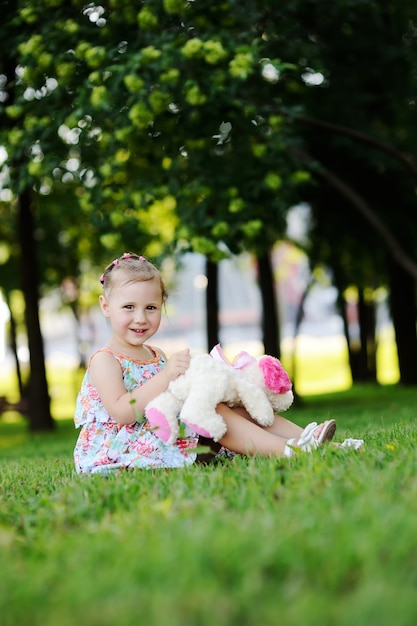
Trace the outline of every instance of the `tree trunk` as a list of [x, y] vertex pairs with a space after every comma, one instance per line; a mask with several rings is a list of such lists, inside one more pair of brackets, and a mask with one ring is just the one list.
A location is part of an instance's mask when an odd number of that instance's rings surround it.
[[376, 349], [375, 324], [375, 314], [374, 305], [366, 302], [363, 290], [358, 287], [358, 300], [357, 311], [358, 319], [359, 337], [352, 337], [350, 325], [347, 316], [347, 304], [343, 294], [340, 299], [340, 312], [343, 320], [344, 332], [347, 343], [350, 369], [353, 383], [364, 382], [376, 382]]
[[338, 290], [338, 310], [341, 317], [342, 318], [344, 335], [346, 341], [348, 353], [349, 367], [351, 372], [352, 380], [355, 378], [354, 373], [356, 361], [355, 356], [355, 346], [352, 345], [352, 339], [350, 335], [349, 328], [349, 324], [347, 310], [348, 305], [346, 300], [343, 294], [343, 291], [336, 282], [336, 286]]
[[411, 386], [417, 385], [417, 340], [416, 321], [417, 317], [416, 294], [416, 288], [415, 281], [409, 273], [401, 266], [393, 261], [390, 265], [390, 305], [392, 318], [395, 331], [400, 375], [400, 383]]
[[358, 309], [360, 340], [360, 361], [359, 380], [363, 382], [376, 382], [376, 350], [375, 327], [375, 313], [373, 303], [366, 302], [363, 289], [359, 289]]
[[266, 354], [280, 358], [280, 332], [276, 293], [271, 258], [269, 254], [265, 254], [264, 256], [258, 257], [259, 281], [262, 303], [262, 328], [264, 349]]
[[9, 293], [6, 292], [5, 294], [7, 306], [8, 306], [10, 317], [10, 343], [14, 358], [15, 362], [16, 371], [20, 400], [24, 400], [25, 392], [19, 358], [18, 355], [17, 336], [16, 323], [13, 311], [12, 311]]
[[30, 375], [28, 393], [29, 409], [28, 407], [30, 430], [35, 431], [48, 431], [53, 429], [54, 423], [50, 411], [50, 400], [48, 390], [45, 367], [44, 348], [39, 319], [39, 306], [37, 264], [34, 235], [34, 221], [30, 193], [29, 189], [25, 189], [19, 197], [18, 224], [18, 232], [20, 247], [22, 289], [25, 301], [25, 317], [27, 330], [30, 361]]
[[218, 283], [218, 264], [206, 259], [206, 272], [208, 283], [206, 293], [206, 328], [208, 352], [219, 342], [219, 306]]

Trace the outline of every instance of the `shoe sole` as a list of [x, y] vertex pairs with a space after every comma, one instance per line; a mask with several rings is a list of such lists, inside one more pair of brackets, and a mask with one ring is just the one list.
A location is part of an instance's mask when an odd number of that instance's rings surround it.
[[318, 438], [317, 437], [317, 442], [320, 444], [332, 440], [335, 434], [337, 425], [336, 426], [336, 422], [333, 418], [332, 420], [328, 420], [322, 430]]

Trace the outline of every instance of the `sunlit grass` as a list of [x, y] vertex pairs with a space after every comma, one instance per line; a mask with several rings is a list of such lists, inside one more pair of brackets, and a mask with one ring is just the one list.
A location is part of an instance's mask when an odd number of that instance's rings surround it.
[[391, 384], [399, 382], [399, 376], [398, 357], [396, 347], [394, 331], [392, 328], [388, 328], [380, 333], [376, 358], [377, 360], [377, 365], [378, 381], [382, 384]]
[[[72, 415], [74, 411], [76, 397], [79, 390], [84, 371], [82, 370], [63, 366], [57, 367], [52, 364], [46, 366], [47, 374], [48, 386], [51, 402], [51, 413], [55, 419], [65, 419]], [[19, 397], [17, 381], [14, 371], [10, 370], [3, 374], [0, 381], [0, 396], [6, 396], [9, 402], [14, 402], [18, 401]], [[20, 415], [14, 412], [6, 412], [3, 418], [11, 422], [20, 418]]]
[[283, 363], [287, 368], [300, 396], [345, 390], [351, 387], [352, 381], [348, 361], [348, 355], [345, 340], [340, 337], [327, 337], [314, 338], [301, 336], [294, 342], [285, 342], [282, 357]]

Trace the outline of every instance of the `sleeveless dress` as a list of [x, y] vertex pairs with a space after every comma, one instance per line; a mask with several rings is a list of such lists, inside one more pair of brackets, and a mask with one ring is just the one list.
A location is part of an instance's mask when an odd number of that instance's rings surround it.
[[[196, 460], [196, 453], [190, 450], [198, 446], [198, 436], [186, 427], [182, 437], [177, 439], [174, 445], [167, 445], [156, 436], [145, 419], [138, 415], [138, 420], [128, 425], [120, 424], [109, 415], [102, 403], [96, 388], [89, 383], [89, 366], [83, 379], [80, 391], [77, 397], [74, 419], [76, 429], [81, 427], [74, 451], [74, 460], [77, 473], [90, 474], [107, 474], [115, 469], [152, 468], [177, 468], [190, 465]], [[91, 356], [90, 363], [95, 354], [104, 351], [113, 355], [120, 365], [126, 390], [132, 391], [143, 384], [165, 367], [166, 361], [152, 346], [146, 346], [154, 356], [146, 361], [137, 361], [122, 354], [116, 353], [106, 348], [99, 350]]]

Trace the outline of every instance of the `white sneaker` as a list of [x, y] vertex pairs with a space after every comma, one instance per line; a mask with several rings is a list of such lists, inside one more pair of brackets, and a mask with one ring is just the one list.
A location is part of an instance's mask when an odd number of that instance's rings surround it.
[[325, 421], [322, 427], [319, 435], [315, 436], [316, 431], [321, 427], [315, 421], [307, 425], [302, 432], [299, 438], [293, 438], [288, 440], [284, 450], [284, 457], [291, 457], [298, 450], [309, 452], [315, 449], [324, 442], [333, 439], [336, 429], [336, 423], [334, 419]]

